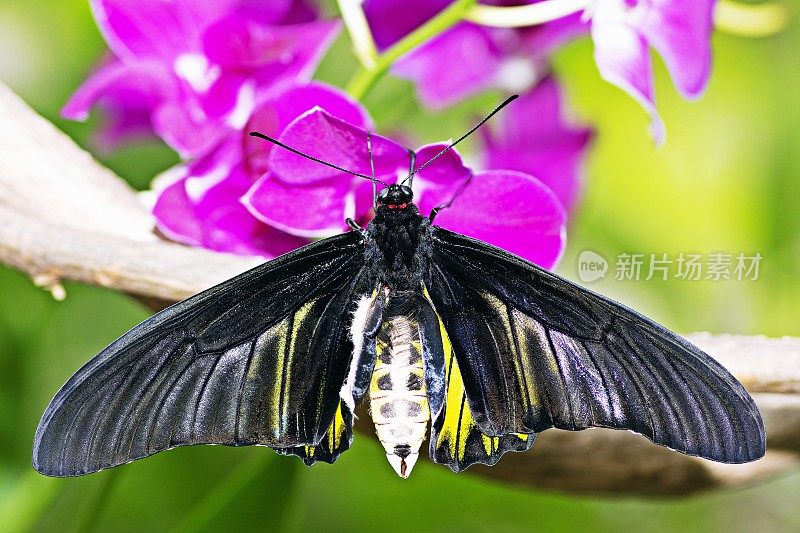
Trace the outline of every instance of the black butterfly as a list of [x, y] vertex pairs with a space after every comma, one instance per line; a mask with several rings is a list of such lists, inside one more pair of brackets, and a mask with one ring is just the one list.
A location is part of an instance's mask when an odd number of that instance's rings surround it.
[[763, 420], [749, 394], [724, 368], [694, 345], [631, 309], [582, 288], [501, 249], [432, 225], [437, 209], [427, 218], [418, 214], [410, 187], [395, 183], [376, 196], [376, 215], [370, 225], [305, 246], [168, 308], [132, 329], [86, 364], [59, 391], [43, 415], [33, 443], [33, 466], [48, 476], [76, 476], [123, 464], [173, 447], [196, 444], [267, 445], [281, 453], [300, 456], [308, 464], [334, 461], [351, 445], [354, 406], [367, 396], [378, 435], [397, 474], [408, 477], [430, 425], [429, 458], [458, 472], [474, 463], [495, 464], [504, 452], [530, 449], [536, 433], [551, 427], [572, 430], [600, 427], [632, 430], [677, 451], [722, 462], [739, 463], [758, 459], [766, 452]]

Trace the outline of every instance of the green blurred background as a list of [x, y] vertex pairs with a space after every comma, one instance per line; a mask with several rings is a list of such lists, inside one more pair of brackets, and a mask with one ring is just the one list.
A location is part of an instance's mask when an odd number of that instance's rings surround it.
[[[0, 267], [0, 531], [217, 529], [454, 530], [460, 531], [618, 529], [729, 531], [800, 531], [800, 472], [751, 488], [673, 500], [587, 498], [542, 492], [501, 485], [421, 461], [410, 480], [400, 481], [388, 466], [376, 441], [361, 436], [337, 464], [306, 468], [295, 458], [279, 458], [270, 450], [209, 447], [177, 449], [131, 465], [79, 479], [54, 480], [37, 475], [30, 467], [31, 439], [41, 413], [57, 388], [85, 361], [115, 337], [148, 316], [147, 310], [129, 298], [100, 288], [67, 284], [67, 300], [59, 304], [19, 273]], [[585, 196], [570, 229], [568, 249], [558, 271], [575, 279], [577, 254], [588, 248], [612, 260], [621, 252], [660, 253], [760, 252], [763, 257], [759, 281], [613, 281], [613, 272], [592, 287], [624, 301], [677, 330], [800, 336], [800, 134], [800, 68], [800, 28], [795, 24], [779, 35], [756, 40], [718, 33], [714, 38], [715, 66], [708, 92], [697, 102], [685, 102], [676, 93], [661, 62], [657, 61], [659, 106], [668, 128], [667, 146], [656, 150], [646, 134], [647, 117], [632, 99], [598, 78], [588, 41], [575, 42], [557, 55], [554, 66], [564, 83], [576, 119], [594, 124], [599, 132], [587, 166]], [[60, 120], [57, 112], [105, 49], [85, 0], [0, 0], [0, 78], [37, 110], [90, 150], [92, 126]], [[421, 143], [453, 137], [499, 99], [488, 94], [439, 115], [420, 112], [407, 83], [385, 79], [366, 101], [384, 131], [410, 131]], [[139, 189], [177, 160], [170, 151], [154, 142], [96, 156]], [[355, 67], [343, 36], [320, 69], [320, 78], [342, 86]]]

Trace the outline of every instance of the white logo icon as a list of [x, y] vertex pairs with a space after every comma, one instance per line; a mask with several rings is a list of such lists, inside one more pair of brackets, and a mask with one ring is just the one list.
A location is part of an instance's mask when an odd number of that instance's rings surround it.
[[604, 278], [608, 270], [608, 263], [603, 257], [596, 253], [585, 249], [579, 256], [578, 261], [578, 274], [581, 281], [588, 283]]

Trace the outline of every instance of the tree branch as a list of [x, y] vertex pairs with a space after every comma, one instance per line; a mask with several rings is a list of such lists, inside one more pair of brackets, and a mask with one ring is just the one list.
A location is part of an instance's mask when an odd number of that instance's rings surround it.
[[0, 261], [29, 274], [36, 284], [57, 290], [61, 278], [105, 286], [136, 295], [170, 301], [177, 301], [258, 264], [259, 260], [195, 249], [161, 240], [153, 232], [153, 218], [132, 189], [121, 179], [102, 166], [49, 122], [36, 114], [4, 85], [0, 84]]
[[[157, 239], [153, 232], [153, 221], [133, 190], [20, 100], [7, 88], [0, 84], [0, 261], [29, 274], [36, 284], [48, 287], [58, 296], [61, 279], [100, 285], [141, 297], [173, 303], [258, 264], [258, 260], [190, 248]], [[469, 472], [530, 487], [580, 493], [656, 495], [683, 495], [706, 489], [747, 485], [797, 468], [800, 463], [800, 338], [771, 339], [733, 335], [694, 334], [686, 336], [730, 369], [753, 394], [766, 421], [769, 450], [764, 460], [744, 465], [722, 465], [663, 449], [630, 432], [599, 429], [576, 432], [549, 430], [540, 435], [531, 453], [506, 455], [496, 467], [472, 467]], [[367, 417], [360, 418], [362, 433], [375, 435]]]

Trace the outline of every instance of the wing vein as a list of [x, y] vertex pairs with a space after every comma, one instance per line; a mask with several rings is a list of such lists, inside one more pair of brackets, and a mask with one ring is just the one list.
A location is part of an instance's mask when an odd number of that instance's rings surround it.
[[248, 380], [248, 376], [254, 355], [255, 349], [257, 342], [257, 337], [254, 337], [250, 342], [251, 347], [250, 348], [247, 362], [246, 362], [238, 390], [236, 406], [236, 414], [234, 430], [234, 440], [237, 444], [241, 441], [239, 433], [240, 427], [241, 410], [244, 391]]
[[217, 355], [215, 360], [210, 369], [207, 371], [196, 399], [190, 424], [190, 440], [194, 440], [196, 437], [196, 432], [195, 428], [197, 415], [201, 405], [203, 397], [209, 382], [213, 374], [224, 354], [224, 352]]
[[609, 416], [612, 417], [611, 422], [617, 422], [612, 418], [615, 417], [616, 406], [611, 397], [611, 394], [608, 382], [606, 380], [604, 371], [597, 363], [591, 349], [589, 348], [588, 341], [580, 339], [578, 341], [585, 351], [590, 362], [600, 377], [602, 386], [606, 397], [609, 408]]
[[[559, 356], [557, 352], [548, 327], [543, 327], [548, 345], [552, 355], [563, 389], [563, 396], [565, 400], [570, 418], [572, 429], [576, 428], [574, 413], [572, 404], [561, 364], [559, 360]], [[551, 416], [554, 420], [556, 419], [551, 412]]]
[[505, 307], [512, 341], [516, 354], [516, 358], [524, 394], [524, 398], [526, 402], [525, 408], [527, 412], [525, 416], [533, 416], [531, 402], [532, 400], [530, 392], [529, 385], [523, 361], [522, 354], [516, 329], [514, 326], [514, 320], [511, 308], [506, 301], [501, 300]]

